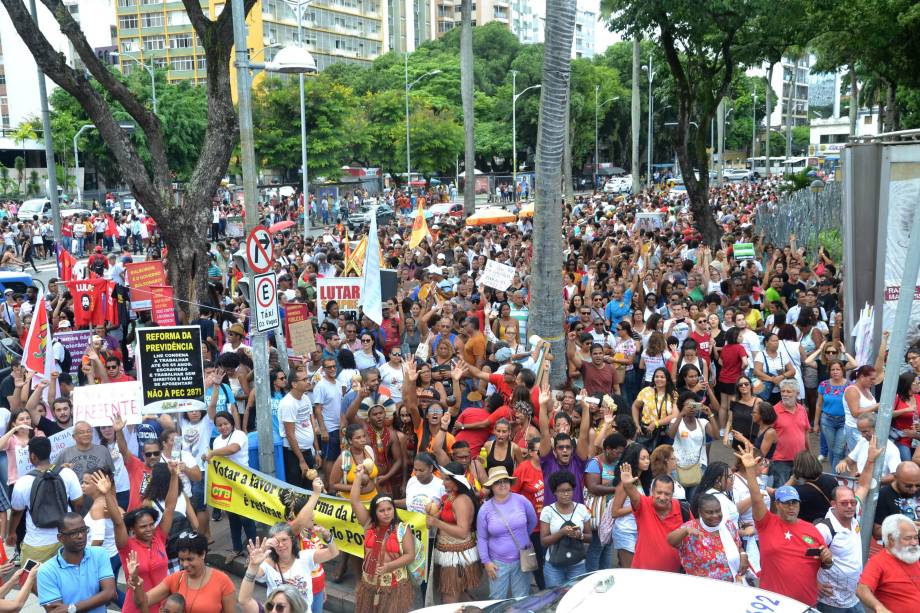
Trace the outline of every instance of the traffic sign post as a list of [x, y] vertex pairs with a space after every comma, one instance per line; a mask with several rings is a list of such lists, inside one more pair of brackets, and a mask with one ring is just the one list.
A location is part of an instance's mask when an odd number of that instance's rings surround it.
[[253, 291], [256, 325], [257, 332], [265, 332], [280, 327], [280, 316], [277, 298], [277, 287], [276, 276], [274, 272], [255, 276]]
[[268, 272], [274, 261], [274, 243], [268, 230], [263, 227], [256, 227], [249, 233], [246, 243], [246, 251], [247, 263], [253, 272], [260, 274]]

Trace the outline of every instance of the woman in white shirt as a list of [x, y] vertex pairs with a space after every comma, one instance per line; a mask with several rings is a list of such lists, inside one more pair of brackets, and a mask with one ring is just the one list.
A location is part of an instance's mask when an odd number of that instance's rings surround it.
[[692, 498], [693, 492], [703, 471], [708, 463], [706, 445], [706, 432], [713, 439], [718, 439], [718, 427], [709, 407], [697, 401], [695, 393], [685, 390], [679, 396], [678, 401], [679, 419], [668, 425], [668, 436], [673, 438], [674, 453], [677, 459], [678, 479], [687, 491], [687, 496]]
[[721, 507], [723, 521], [732, 521], [737, 525], [740, 514], [738, 509], [732, 499], [734, 474], [725, 462], [716, 461], [707, 467], [692, 499], [691, 510], [695, 516], [699, 517], [699, 499], [704, 494], [712, 494], [718, 499]]
[[[558, 586], [586, 572], [584, 549], [586, 543], [590, 543], [592, 530], [591, 522], [592, 516], [584, 504], [576, 502], [572, 499], [575, 488], [575, 478], [570, 471], [561, 470], [549, 476], [548, 487], [556, 497], [556, 502], [543, 508], [540, 515], [540, 539], [545, 551], [544, 567], [543, 572], [547, 588]], [[560, 563], [564, 553], [568, 555], [566, 562]], [[568, 547], [562, 551], [559, 547]]]
[[[89, 532], [86, 544], [103, 547], [107, 552], [116, 578], [121, 567], [121, 561], [115, 541], [115, 530], [106, 506], [105, 496], [96, 486], [96, 482], [100, 480], [107, 480], [110, 484], [114, 484], [113, 475], [108, 468], [103, 467], [92, 473], [84, 473], [82, 481], [83, 498], [93, 501], [84, 519]], [[124, 604], [125, 594], [116, 586], [115, 600], [120, 607]]]
[[[213, 441], [212, 450], [204, 455], [203, 459], [207, 463], [213, 456], [223, 456], [241, 466], [245, 468], [249, 468], [248, 438], [244, 432], [235, 428], [233, 418], [229, 412], [222, 411], [215, 414], [214, 423], [220, 435]], [[246, 532], [247, 540], [254, 540], [256, 536], [256, 527], [253, 520], [227, 511], [231, 533], [233, 550], [226, 560], [228, 564], [233, 560], [244, 555], [244, 543], [242, 539], [242, 530]]]

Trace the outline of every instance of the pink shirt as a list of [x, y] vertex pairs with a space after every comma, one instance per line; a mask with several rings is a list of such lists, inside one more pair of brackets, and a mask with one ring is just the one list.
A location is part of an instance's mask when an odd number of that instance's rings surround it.
[[[11, 487], [19, 478], [18, 469], [16, 458], [16, 450], [19, 448], [27, 447], [28, 441], [24, 444], [21, 443], [15, 434], [10, 437], [7, 446], [6, 451], [8, 458], [8, 483]], [[33, 430], [35, 437], [45, 437], [44, 433], [39, 430]]]
[[772, 458], [776, 461], [793, 461], [796, 455], [807, 448], [807, 433], [810, 427], [807, 411], [803, 405], [797, 403], [794, 412], [789, 412], [780, 401], [774, 407], [777, 417], [774, 427], [777, 433], [775, 450]]

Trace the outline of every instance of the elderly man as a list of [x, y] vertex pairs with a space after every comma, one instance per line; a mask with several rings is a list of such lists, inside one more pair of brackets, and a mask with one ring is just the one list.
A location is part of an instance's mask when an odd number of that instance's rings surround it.
[[[856, 445], [844, 459], [839, 462], [836, 467], [837, 473], [859, 473], [863, 472], [867, 457], [869, 442], [875, 432], [876, 415], [872, 413], [864, 413], [857, 418], [857, 428], [861, 437]], [[883, 474], [881, 482], [884, 485], [889, 484], [895, 479], [894, 474], [899, 465], [900, 454], [893, 441], [889, 437], [886, 441]]]
[[798, 402], [799, 385], [795, 379], [785, 379], [779, 383], [781, 399], [774, 407], [777, 417], [774, 427], [776, 431], [776, 444], [773, 459], [772, 473], [774, 478], [774, 484], [783, 485], [788, 481], [792, 473], [793, 461], [796, 455], [807, 448], [807, 434], [810, 428], [807, 409]]
[[881, 531], [885, 549], [874, 556], [869, 560], [860, 578], [857, 593], [858, 597], [867, 608], [879, 613], [906, 613], [916, 611], [920, 595], [920, 547], [918, 543], [918, 530], [912, 519], [904, 515], [896, 514], [888, 517], [882, 522]]
[[93, 430], [89, 423], [81, 421], [74, 424], [73, 431], [74, 445], [63, 450], [57, 460], [60, 464], [70, 466], [81, 482], [85, 473], [92, 473], [101, 468], [106, 468], [114, 473], [115, 469], [111, 455], [107, 447], [93, 443]]

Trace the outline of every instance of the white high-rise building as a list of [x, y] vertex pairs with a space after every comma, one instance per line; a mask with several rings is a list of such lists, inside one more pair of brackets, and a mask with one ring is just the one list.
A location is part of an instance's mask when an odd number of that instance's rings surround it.
[[[546, 11], [545, 0], [511, 0], [510, 4], [511, 14], [510, 26], [512, 31], [518, 38], [524, 44], [545, 42], [545, 32]], [[576, 21], [572, 52], [572, 58], [591, 58], [599, 51], [595, 49], [597, 28], [601, 26], [598, 21], [600, 0], [577, 0], [577, 6]]]

